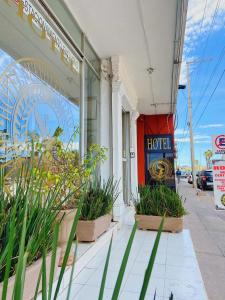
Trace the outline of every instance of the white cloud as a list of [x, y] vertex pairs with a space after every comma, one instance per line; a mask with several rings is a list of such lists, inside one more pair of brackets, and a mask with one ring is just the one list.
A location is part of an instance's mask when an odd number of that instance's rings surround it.
[[183, 135], [188, 133], [190, 131], [186, 130], [182, 129], [183, 128], [179, 128], [175, 130], [175, 135]]
[[195, 135], [194, 136], [194, 140], [206, 140], [207, 138], [207, 140], [212, 138], [208, 135], [203, 135], [197, 134]]
[[184, 143], [189, 142], [190, 142], [190, 138], [188, 137], [183, 137], [181, 138], [175, 138], [175, 142], [179, 142], [183, 143], [186, 142]]
[[204, 129], [209, 128], [217, 128], [224, 127], [225, 125], [223, 124], [207, 124], [205, 125], [201, 125], [198, 127]]
[[[205, 135], [195, 134], [194, 137], [194, 143], [210, 143], [211, 141], [211, 137], [209, 135]], [[185, 143], [189, 143], [190, 142], [190, 138], [188, 136], [184, 136], [182, 137], [177, 137], [175, 138], [175, 142]]]
[[211, 144], [211, 141], [209, 140], [196, 140], [195, 143], [198, 144]]
[[[190, 0], [189, 2], [187, 16], [187, 20], [185, 36], [186, 45], [185, 51], [185, 55], [193, 49], [198, 41], [199, 37], [205, 35], [210, 30], [214, 31], [220, 29], [223, 25], [223, 20], [225, 9], [225, 2], [223, 1], [207, 0], [206, 10], [205, 8], [206, 0]], [[216, 8], [218, 10], [215, 15]], [[203, 14], [205, 19], [203, 21]], [[204, 14], [205, 9], [205, 15]]]
[[[185, 38], [183, 58], [183, 61], [190, 61], [198, 58], [196, 57], [191, 57], [190, 54], [195, 48], [198, 43], [200, 38], [207, 38], [210, 29], [211, 32], [219, 30], [223, 27], [225, 12], [225, 1], [206, 0], [193, 0], [189, 0], [186, 25]], [[180, 83], [182, 84], [186, 84], [186, 66], [183, 62], [181, 66]], [[205, 7], [206, 1], [207, 1], [206, 10]], [[196, 68], [193, 64], [192, 68]], [[202, 18], [204, 14], [204, 19]], [[190, 68], [190, 73], [192, 70]]]

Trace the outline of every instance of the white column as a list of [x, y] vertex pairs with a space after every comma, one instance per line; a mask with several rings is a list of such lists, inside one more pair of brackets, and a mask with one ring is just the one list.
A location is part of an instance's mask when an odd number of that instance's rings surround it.
[[101, 179], [105, 181], [112, 175], [112, 148], [111, 150], [112, 142], [112, 130], [111, 107], [111, 99], [112, 95], [111, 86], [111, 64], [110, 59], [104, 59], [101, 63], [101, 96], [100, 125], [101, 147], [106, 147], [108, 150], [106, 154], [107, 156], [107, 160], [101, 164]]
[[120, 193], [118, 198], [114, 204], [113, 213], [113, 217], [115, 221], [119, 221], [122, 223], [123, 219], [124, 209], [125, 208], [123, 200], [123, 195], [122, 172], [122, 97], [120, 93], [121, 83], [119, 72], [119, 57], [111, 57], [112, 67], [113, 78], [112, 83], [112, 139], [113, 161], [113, 175], [115, 180], [119, 181], [119, 189]]
[[133, 158], [131, 158], [131, 192], [134, 197], [138, 196], [137, 195], [138, 185], [138, 178], [137, 159], [137, 130], [136, 121], [139, 115], [140, 114], [136, 111], [133, 111], [131, 114], [131, 148], [132, 148], [131, 150], [135, 152], [135, 157]]

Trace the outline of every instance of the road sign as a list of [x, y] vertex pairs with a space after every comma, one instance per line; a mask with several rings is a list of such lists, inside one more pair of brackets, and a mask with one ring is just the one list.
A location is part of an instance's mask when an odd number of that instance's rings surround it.
[[214, 135], [212, 136], [213, 150], [213, 154], [225, 154], [225, 134], [220, 134], [222, 135]]
[[225, 161], [223, 160], [214, 160], [213, 163], [213, 175], [214, 193], [214, 199], [216, 208], [223, 209], [225, 209]]

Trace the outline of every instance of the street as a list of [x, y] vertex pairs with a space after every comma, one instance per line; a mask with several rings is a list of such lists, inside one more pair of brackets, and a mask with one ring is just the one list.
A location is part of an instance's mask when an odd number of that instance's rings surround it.
[[[215, 209], [214, 200], [214, 191], [212, 190], [205, 190], [204, 193], [206, 193], [209, 197], [209, 198], [211, 201], [212, 208], [215, 212], [215, 213], [217, 216], [225, 221], [225, 211], [217, 210]], [[187, 180], [183, 179], [182, 181], [183, 183], [187, 183]], [[189, 184], [187, 184], [191, 186], [190, 187], [193, 185]]]
[[178, 186], [178, 191], [185, 201], [185, 206], [188, 212], [184, 219], [185, 227], [190, 230], [192, 239], [202, 275], [209, 299], [210, 300], [225, 300], [225, 290], [222, 288], [225, 281], [225, 211], [219, 211], [215, 210], [213, 199], [213, 191], [207, 191], [201, 196], [197, 196], [195, 190], [186, 182], [182, 181]]

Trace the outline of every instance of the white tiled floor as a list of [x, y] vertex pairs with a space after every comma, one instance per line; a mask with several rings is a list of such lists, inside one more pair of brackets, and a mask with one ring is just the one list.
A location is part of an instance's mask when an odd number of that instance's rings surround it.
[[[184, 230], [183, 232], [178, 234], [164, 233], [162, 235], [153, 272], [150, 281], [147, 293], [146, 299], [153, 300], [155, 289], [157, 293], [157, 300], [168, 300], [171, 292], [173, 292], [175, 300], [206, 300], [207, 298], [190, 236], [188, 230]], [[144, 274], [155, 238], [156, 232], [137, 230], [122, 285], [120, 297], [121, 300], [138, 300], [140, 290], [142, 285]], [[75, 278], [73, 282], [70, 299], [83, 300], [97, 300], [106, 256], [108, 248], [108, 243], [87, 265]], [[117, 236], [113, 240], [113, 244], [110, 261], [104, 296], [104, 300], [112, 299], [111, 298], [123, 255], [129, 236], [132, 227], [127, 225], [119, 231]], [[66, 299], [66, 289], [59, 297], [60, 300]]]

